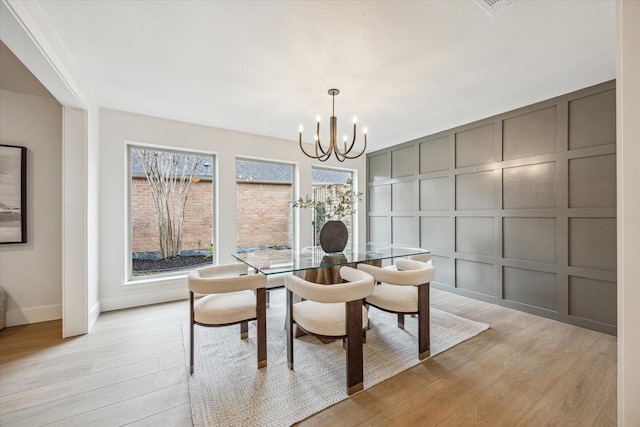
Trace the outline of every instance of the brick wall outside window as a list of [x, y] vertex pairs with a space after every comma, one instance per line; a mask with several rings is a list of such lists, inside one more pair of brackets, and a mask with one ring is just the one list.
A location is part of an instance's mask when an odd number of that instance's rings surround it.
[[[237, 186], [237, 248], [246, 248], [276, 246], [290, 246], [292, 229], [290, 212], [291, 184], [272, 184], [239, 182]], [[192, 184], [186, 206], [183, 234], [183, 251], [192, 250], [208, 250], [213, 238], [213, 199], [212, 182], [203, 180]], [[147, 180], [143, 178], [133, 178], [131, 190], [133, 238], [133, 252], [159, 252], [157, 218], [156, 209]], [[220, 227], [226, 227], [221, 222]]]
[[[204, 180], [192, 183], [185, 209], [185, 213], [183, 233], [183, 250], [208, 250], [213, 238], [213, 199], [212, 182]], [[146, 178], [133, 178], [131, 189], [133, 240], [133, 252], [159, 252], [159, 242], [156, 210], [150, 188]]]
[[291, 209], [289, 203], [292, 197], [290, 184], [277, 184], [242, 182], [237, 182], [237, 248], [246, 248], [280, 246], [291, 246]]

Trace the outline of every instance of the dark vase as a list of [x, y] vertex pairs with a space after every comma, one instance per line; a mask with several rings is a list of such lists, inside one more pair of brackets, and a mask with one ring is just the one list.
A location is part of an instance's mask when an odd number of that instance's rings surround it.
[[346, 246], [348, 239], [348, 230], [346, 226], [342, 221], [336, 220], [330, 220], [325, 223], [320, 232], [319, 238], [322, 249], [327, 253], [331, 253], [342, 252]]

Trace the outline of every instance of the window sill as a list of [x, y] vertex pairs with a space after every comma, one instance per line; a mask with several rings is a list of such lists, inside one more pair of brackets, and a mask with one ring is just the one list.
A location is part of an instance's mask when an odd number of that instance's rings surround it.
[[171, 275], [164, 275], [161, 277], [142, 278], [125, 281], [122, 285], [123, 289], [136, 289], [140, 288], [164, 286], [166, 285], [174, 287], [178, 285], [182, 287], [186, 286], [186, 283], [188, 272], [181, 272]]

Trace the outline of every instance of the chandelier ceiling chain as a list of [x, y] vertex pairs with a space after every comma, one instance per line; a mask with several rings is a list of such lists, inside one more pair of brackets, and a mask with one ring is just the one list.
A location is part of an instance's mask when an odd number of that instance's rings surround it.
[[327, 161], [333, 153], [338, 161], [343, 162], [347, 159], [355, 159], [359, 157], [365, 152], [367, 143], [367, 131], [365, 127], [363, 130], [364, 142], [364, 146], [361, 152], [355, 156], [350, 154], [355, 145], [356, 139], [356, 128], [357, 120], [354, 116], [353, 125], [353, 138], [351, 143], [347, 149], [347, 136], [345, 135], [343, 140], [344, 146], [343, 151], [338, 147], [337, 138], [337, 119], [335, 115], [335, 96], [339, 94], [339, 89], [328, 89], [328, 94], [332, 96], [332, 115], [330, 119], [330, 134], [329, 147], [325, 150], [322, 146], [320, 139], [320, 118], [318, 115], [315, 138], [315, 155], [309, 153], [304, 149], [302, 139], [302, 133], [303, 129], [300, 125], [299, 134], [299, 144], [302, 151], [308, 157], [322, 161]]

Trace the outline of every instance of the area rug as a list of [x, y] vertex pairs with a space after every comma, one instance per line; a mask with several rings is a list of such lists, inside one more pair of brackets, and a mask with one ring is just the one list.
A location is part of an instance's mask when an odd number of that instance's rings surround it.
[[[314, 414], [348, 397], [346, 393], [345, 353], [340, 340], [326, 345], [310, 335], [294, 339], [294, 370], [288, 370], [286, 352], [286, 334], [284, 329], [285, 309], [285, 293], [282, 288], [271, 292], [271, 301], [267, 313], [268, 367], [257, 370], [255, 324], [249, 324], [249, 340], [241, 340], [239, 326], [216, 328], [195, 327], [195, 373], [188, 379], [193, 425], [197, 426], [289, 426]], [[417, 319], [407, 316], [404, 330], [397, 328], [397, 316], [372, 308], [369, 313], [371, 329], [367, 333], [367, 341], [364, 345], [364, 385], [366, 389], [419, 363], [417, 340]], [[431, 357], [488, 329], [489, 324], [472, 321], [431, 307]], [[188, 344], [189, 329], [186, 324], [183, 329]]]

